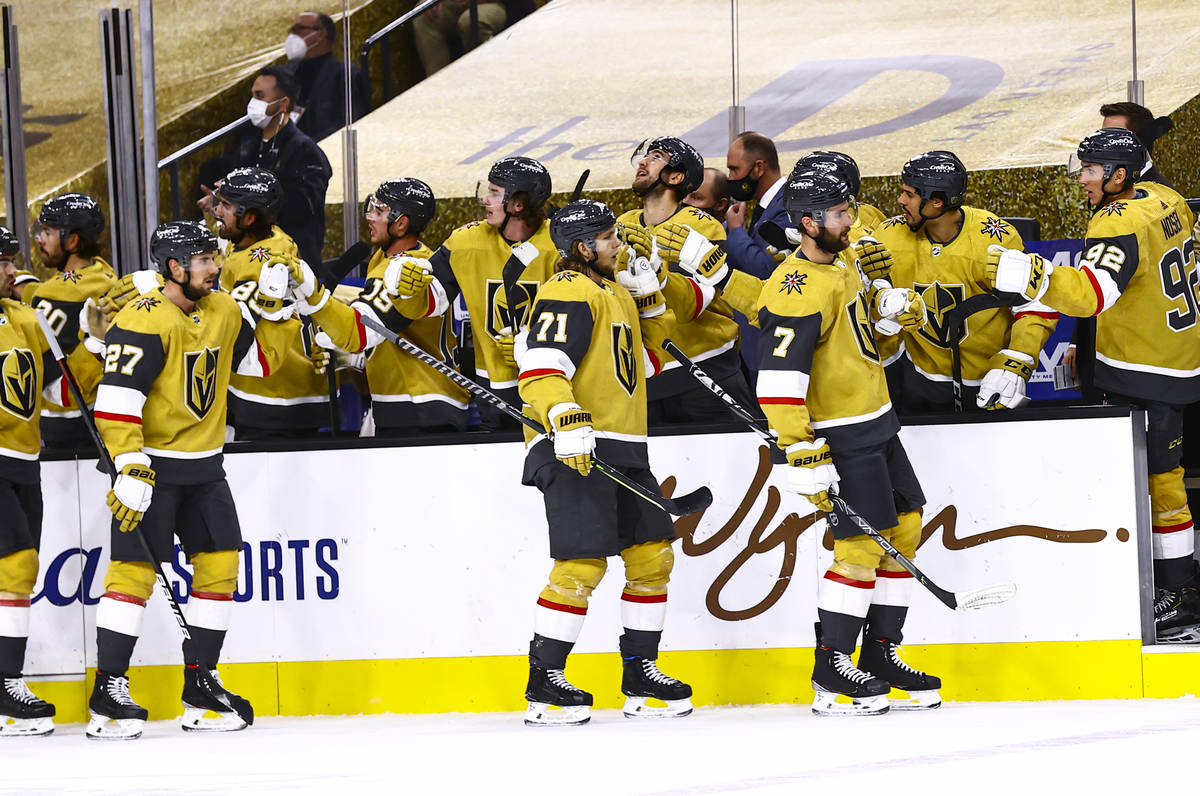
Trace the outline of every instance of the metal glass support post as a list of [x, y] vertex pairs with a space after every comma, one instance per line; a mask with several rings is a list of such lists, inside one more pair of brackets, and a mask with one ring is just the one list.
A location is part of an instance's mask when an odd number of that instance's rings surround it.
[[0, 36], [3, 46], [3, 84], [0, 88], [0, 126], [3, 138], [2, 147], [7, 224], [19, 240], [26, 268], [30, 262], [30, 245], [25, 151], [18, 49], [17, 28], [12, 19], [12, 6], [3, 4], [0, 8]]
[[153, 14], [153, 0], [140, 0], [139, 13], [142, 91], [143, 170], [144, 178], [145, 230], [152, 230], [157, 227], [160, 215], [160, 206], [158, 170], [149, 166], [158, 163], [157, 124]]
[[[345, 71], [345, 126], [343, 132], [343, 190], [344, 194], [343, 207], [343, 250], [349, 248], [352, 242], [358, 239], [358, 202], [356, 134], [353, 125], [351, 78], [351, 71], [348, 67]], [[348, 0], [343, 0], [343, 29], [344, 63], [350, 63], [350, 19], [348, 9]]]
[[102, 57], [105, 68], [104, 78], [110, 212], [109, 226], [114, 268], [120, 273], [126, 273], [143, 268], [146, 255], [145, 205], [141, 181], [142, 171], [138, 148], [132, 49], [132, 11], [114, 8], [100, 12]]
[[746, 128], [745, 107], [740, 104], [740, 74], [739, 51], [739, 19], [738, 0], [730, 0], [731, 16], [731, 69], [732, 103], [729, 109], [729, 134], [730, 144]]
[[1144, 81], [1138, 79], [1137, 68], [1138, 64], [1137, 55], [1136, 10], [1136, 0], [1131, 0], [1131, 28], [1132, 50], [1132, 79], [1127, 82], [1127, 101], [1145, 106], [1145, 92]]

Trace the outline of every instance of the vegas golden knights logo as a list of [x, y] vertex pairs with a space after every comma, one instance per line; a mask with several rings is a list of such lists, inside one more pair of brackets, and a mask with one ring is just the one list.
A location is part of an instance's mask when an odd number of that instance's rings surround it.
[[520, 328], [528, 327], [530, 320], [529, 315], [535, 300], [540, 284], [536, 281], [517, 281], [513, 287], [513, 306], [508, 308], [502, 281], [488, 279], [486, 283], [486, 296], [488, 309], [487, 332], [494, 338], [499, 336], [500, 330], [508, 327], [514, 335]]
[[184, 359], [186, 379], [185, 396], [185, 404], [197, 419], [202, 420], [213, 406], [217, 391], [217, 369], [219, 348], [206, 348], [201, 351], [184, 353]]
[[[949, 347], [950, 326], [948, 316], [949, 312], [964, 301], [964, 286], [960, 284], [943, 285], [935, 281], [931, 284], [914, 283], [913, 288], [923, 298], [926, 308], [926, 323], [917, 333], [933, 344], [945, 348]], [[957, 342], [961, 343], [967, 337], [966, 324], [964, 323]]]
[[9, 412], [27, 421], [32, 418], [36, 407], [37, 389], [35, 363], [33, 355], [28, 349], [13, 349], [0, 353], [0, 405]]
[[846, 311], [859, 349], [862, 356], [870, 361], [880, 362], [881, 359], [869, 319], [865, 295], [860, 293], [846, 305]]
[[615, 323], [611, 325], [612, 345], [612, 354], [616, 379], [631, 397], [637, 387], [637, 366], [636, 353], [633, 349], [633, 337], [631, 327], [623, 323]]

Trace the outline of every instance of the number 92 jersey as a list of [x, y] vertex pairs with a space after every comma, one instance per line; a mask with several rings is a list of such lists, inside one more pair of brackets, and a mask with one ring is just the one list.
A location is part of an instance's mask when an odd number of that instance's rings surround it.
[[758, 302], [757, 318], [762, 334], [759, 351], [758, 401], [778, 435], [780, 449], [802, 440], [825, 437], [832, 450], [849, 450], [881, 443], [899, 431], [899, 422], [891, 406], [884, 373], [870, 322], [862, 279], [856, 267], [844, 263], [844, 253], [830, 265], [815, 263], [795, 254], [784, 260], [764, 283]]

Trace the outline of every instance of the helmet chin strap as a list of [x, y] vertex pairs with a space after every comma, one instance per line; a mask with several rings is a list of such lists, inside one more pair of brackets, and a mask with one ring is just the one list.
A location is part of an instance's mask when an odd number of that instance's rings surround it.
[[[1106, 190], [1106, 183], [1111, 180], [1115, 171], [1120, 166], [1114, 166], [1111, 173], [1107, 174], [1103, 179], [1101, 183], [1102, 200], [1100, 204], [1093, 207], [1089, 206], [1089, 210], [1093, 215], [1108, 204], [1110, 202], [1109, 197], [1116, 197], [1128, 190], [1128, 187], [1123, 187], [1121, 191], [1113, 192]], [[1126, 168], [1128, 179], [1129, 168]]]

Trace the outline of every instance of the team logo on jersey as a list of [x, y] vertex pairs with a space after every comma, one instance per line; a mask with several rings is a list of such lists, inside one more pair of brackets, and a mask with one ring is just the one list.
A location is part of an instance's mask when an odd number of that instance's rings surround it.
[[579, 272], [567, 270], [569, 271], [562, 271], [555, 275], [555, 279], [559, 281], [564, 281], [568, 282], [573, 281], [576, 277], [580, 276]]
[[257, 247], [250, 252], [249, 257], [251, 262], [266, 262], [270, 260], [272, 255], [269, 249], [262, 247]]
[[153, 296], [143, 296], [135, 301], [133, 304], [134, 308], [144, 310], [148, 312], [153, 308], [160, 304], [160, 300]]
[[865, 294], [859, 293], [845, 307], [861, 355], [866, 359], [873, 362], [881, 362], [881, 357], [878, 350], [869, 317]]
[[65, 281], [74, 283], [78, 283], [81, 277], [77, 271], [64, 271], [60, 273], [59, 277]]
[[217, 391], [217, 372], [219, 348], [205, 348], [200, 351], [184, 353], [185, 377], [185, 405], [198, 420], [203, 420], [214, 404]]
[[1002, 240], [1004, 236], [1011, 231], [1011, 226], [999, 218], [989, 217], [982, 222], [981, 229], [981, 234], [986, 236], [993, 237], [997, 240]]
[[[917, 332], [925, 339], [934, 344], [944, 348], [950, 346], [948, 313], [962, 302], [965, 296], [965, 287], [961, 284], [944, 285], [936, 281], [931, 284], [914, 283], [913, 289], [921, 295], [926, 307], [926, 324]], [[956, 342], [960, 343], [967, 337], [965, 322]]]
[[616, 379], [629, 395], [633, 395], [637, 385], [636, 353], [633, 347], [633, 337], [631, 327], [624, 323], [613, 323], [611, 327], [612, 354]]
[[807, 278], [807, 274], [800, 274], [796, 270], [784, 276], [780, 284], [780, 291], [789, 295], [794, 292], [798, 294], [802, 292], [802, 288], [805, 284]]
[[900, 225], [900, 224], [904, 223], [904, 217], [901, 215], [897, 215], [887, 219], [882, 222], [882, 228], [885, 229]]
[[487, 331], [494, 338], [500, 337], [500, 329], [509, 328], [513, 334], [520, 328], [527, 327], [530, 321], [529, 315], [540, 285], [539, 281], [518, 281], [513, 284], [512, 294], [508, 297], [512, 300], [512, 307], [506, 306], [504, 288], [501, 280], [488, 279], [485, 284], [487, 305], [490, 309], [487, 321]]
[[37, 397], [35, 361], [31, 350], [13, 348], [0, 354], [0, 406], [10, 413], [25, 420], [31, 420], [35, 410]]
[[1127, 207], [1127, 203], [1122, 201], [1112, 202], [1102, 208], [1098, 213], [1102, 216], [1114, 215], [1118, 216], [1122, 215], [1123, 211]]

